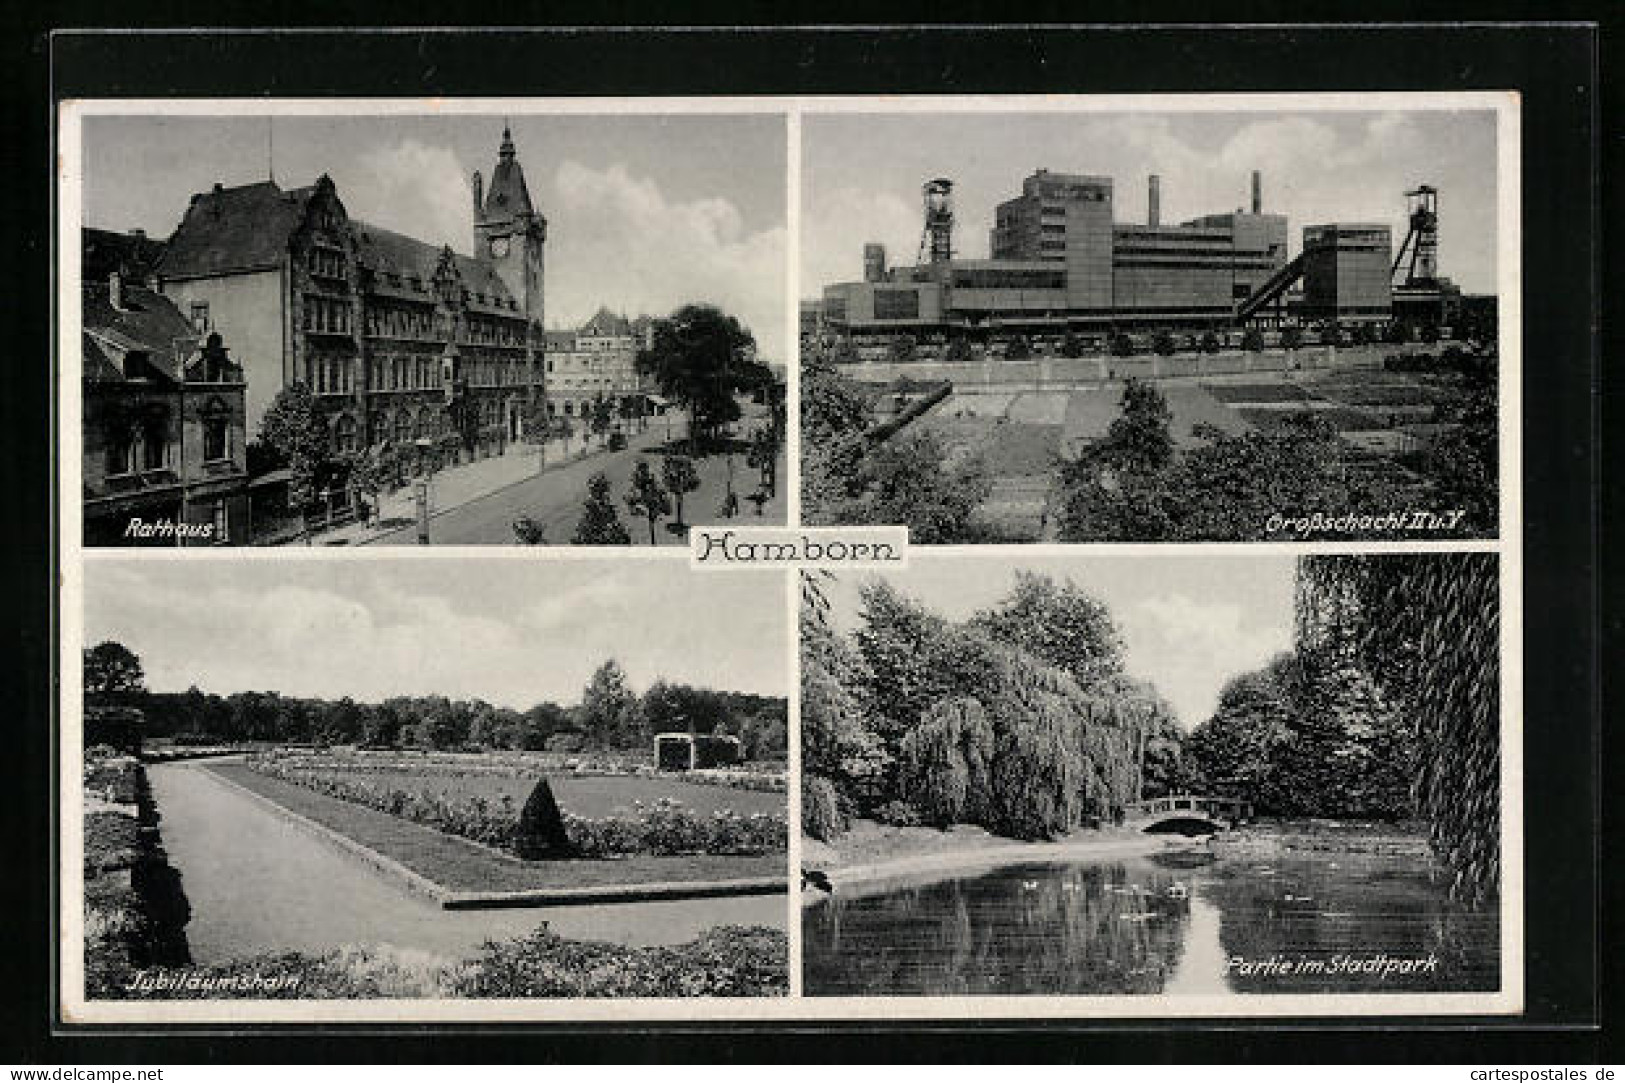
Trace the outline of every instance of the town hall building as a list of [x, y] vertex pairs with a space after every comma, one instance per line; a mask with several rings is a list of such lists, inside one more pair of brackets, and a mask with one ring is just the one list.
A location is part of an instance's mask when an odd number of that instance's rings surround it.
[[401, 449], [435, 447], [469, 459], [497, 454], [528, 438], [527, 419], [544, 416], [544, 251], [547, 223], [531, 200], [511, 136], [506, 128], [488, 188], [478, 172], [472, 176], [472, 255], [466, 255], [352, 218], [328, 175], [308, 187], [284, 190], [271, 180], [196, 194], [156, 266], [158, 286], [199, 332], [222, 334], [246, 382], [246, 425], [250, 440], [258, 437], [264, 415], [283, 388], [304, 384], [324, 416], [335, 455], [386, 445]]

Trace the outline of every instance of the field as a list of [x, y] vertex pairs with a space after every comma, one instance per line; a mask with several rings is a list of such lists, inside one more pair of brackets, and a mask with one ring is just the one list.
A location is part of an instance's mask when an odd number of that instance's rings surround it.
[[[952, 395], [915, 422], [943, 440], [950, 462], [972, 454], [980, 457], [992, 482], [992, 492], [981, 508], [981, 515], [1012, 540], [1043, 540], [1053, 528], [1046, 512], [1056, 461], [1075, 454], [1082, 444], [1103, 437], [1121, 413], [1122, 383], [1077, 381], [1070, 387], [1022, 386], [1007, 379], [993, 383], [990, 371], [980, 377], [960, 384]], [[1171, 434], [1182, 450], [1202, 445], [1197, 429], [1208, 425], [1231, 435], [1282, 430], [1299, 411], [1311, 411], [1341, 434], [1352, 452], [1390, 457], [1415, 449], [1420, 426], [1433, 421], [1436, 407], [1458, 395], [1449, 378], [1417, 373], [1390, 372], [1364, 366], [1332, 370], [1316, 369], [1271, 374], [1262, 370], [1156, 381], [1172, 413]]]
[[[497, 892], [555, 888], [573, 888], [784, 875], [786, 862], [783, 854], [652, 856], [527, 862], [488, 847], [398, 817], [261, 774], [241, 762], [215, 761], [199, 766], [400, 864], [448, 890]], [[709, 800], [707, 808], [730, 807], [740, 811], [784, 811], [784, 796], [655, 779], [591, 776], [555, 780], [554, 792], [564, 809], [583, 815], [604, 815], [635, 800], [650, 802], [663, 796], [681, 799]], [[519, 792], [516, 802], [522, 803], [535, 781], [484, 774], [459, 777], [442, 773], [431, 782], [428, 775], [411, 776], [422, 788], [446, 790], [453, 784], [498, 800], [503, 792]]]

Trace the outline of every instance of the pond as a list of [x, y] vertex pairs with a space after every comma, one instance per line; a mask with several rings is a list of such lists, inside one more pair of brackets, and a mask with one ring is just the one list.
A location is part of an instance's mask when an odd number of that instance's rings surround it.
[[193, 912], [185, 930], [195, 963], [210, 964], [257, 953], [293, 951], [320, 953], [346, 945], [390, 945], [457, 959], [473, 957], [486, 939], [504, 940], [530, 934], [545, 922], [561, 936], [638, 945], [683, 943], [718, 924], [783, 926], [787, 904], [783, 895], [500, 910], [447, 911], [303, 830], [193, 764], [149, 765], [148, 775], [160, 817], [161, 837]]
[[1407, 858], [1336, 854], [1231, 857], [1195, 850], [1086, 862], [1023, 864], [923, 883], [842, 887], [803, 912], [803, 984], [809, 995], [1159, 994], [1495, 991], [1499, 986], [1499, 907], [1469, 910], [1448, 901], [1444, 875]]

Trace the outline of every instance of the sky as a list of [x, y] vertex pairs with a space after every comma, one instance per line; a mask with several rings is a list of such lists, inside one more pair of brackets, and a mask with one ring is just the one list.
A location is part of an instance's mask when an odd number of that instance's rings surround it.
[[[1107, 606], [1125, 642], [1125, 667], [1131, 676], [1151, 682], [1170, 703], [1188, 731], [1210, 717], [1224, 684], [1234, 676], [1260, 667], [1276, 654], [1291, 648], [1293, 642], [1295, 557], [1247, 555], [1187, 556], [1170, 553], [1149, 557], [1074, 556], [1046, 558], [1002, 555], [932, 555], [913, 550], [908, 570], [884, 575], [899, 589], [949, 620], [962, 621], [998, 603], [1012, 590], [1018, 569], [1071, 581]], [[859, 589], [873, 574], [844, 572], [826, 587], [835, 626], [848, 632], [861, 625]]]
[[764, 360], [785, 360], [786, 135], [783, 118], [772, 115], [496, 115], [340, 117], [107, 116], [86, 118], [83, 225], [120, 231], [138, 227], [160, 239], [174, 232], [194, 192], [263, 181], [273, 164], [275, 180], [286, 189], [306, 186], [328, 172], [351, 216], [468, 254], [472, 248], [471, 174], [478, 169], [489, 184], [507, 118], [532, 199], [548, 222], [545, 297], [548, 326], [579, 326], [603, 305], [628, 314], [665, 315], [689, 300], [711, 302], [740, 317], [755, 335]]
[[658, 678], [717, 689], [787, 696], [790, 598], [783, 572], [694, 573], [685, 559], [513, 559], [462, 557], [455, 560], [97, 560], [84, 562], [84, 644], [115, 640], [137, 653], [153, 691], [183, 691], [191, 685], [219, 694], [250, 690], [375, 702], [391, 696], [441, 694], [525, 710], [544, 699], [573, 705], [593, 670], [610, 657], [617, 659], [639, 692]]
[[1115, 220], [1142, 224], [1147, 218], [1147, 176], [1159, 174], [1163, 224], [1250, 206], [1250, 173], [1263, 172], [1263, 211], [1288, 215], [1290, 249], [1299, 250], [1302, 226], [1336, 221], [1390, 223], [1396, 250], [1407, 232], [1404, 192], [1426, 182], [1439, 189], [1440, 271], [1468, 292], [1495, 292], [1495, 113], [1488, 111], [1325, 112], [1256, 112], [1180, 113], [842, 114], [803, 117], [801, 295], [816, 297], [824, 284], [861, 278], [863, 243], [883, 242], [892, 265], [915, 263], [921, 234], [920, 185], [940, 175], [955, 181], [955, 251], [964, 258], [987, 258], [995, 204], [1019, 195], [1022, 179], [1039, 169], [1113, 177]]

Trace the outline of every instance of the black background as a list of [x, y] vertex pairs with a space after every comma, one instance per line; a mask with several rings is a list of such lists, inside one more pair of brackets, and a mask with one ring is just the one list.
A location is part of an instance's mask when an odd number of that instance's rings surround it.
[[[1599, 992], [1599, 872], [1617, 898], [1618, 867], [1600, 860], [1601, 677], [1599, 632], [1617, 646], [1618, 620], [1603, 626], [1597, 573], [1599, 494], [1617, 511], [1613, 490], [1599, 489], [1602, 421], [1597, 391], [1604, 231], [1621, 244], [1618, 216], [1602, 217], [1598, 122], [1617, 117], [1617, 90], [1604, 97], [1596, 75], [1605, 39], [1587, 25], [1494, 25], [986, 28], [432, 32], [56, 33], [13, 17], [14, 62], [6, 74], [7, 229], [14, 270], [0, 430], [12, 451], [4, 460], [16, 619], [5, 788], [7, 864], [0, 888], [10, 920], [0, 967], [7, 1002], [0, 1059], [50, 1063], [246, 1061], [874, 1060], [1105, 1060], [1575, 1062], [1610, 1060]], [[51, 366], [54, 280], [50, 272], [53, 101], [74, 97], [771, 94], [1463, 90], [1510, 90], [1523, 94], [1524, 345], [1526, 1014], [1522, 1019], [1267, 1022], [1197, 1021], [960, 1024], [945, 1031], [831, 1025], [642, 1027], [630, 1033], [533, 1025], [480, 1028], [335, 1028], [291, 1042], [276, 1031], [63, 1032], [54, 1021], [51, 822], [54, 736], [54, 584]], [[228, 24], [244, 10], [98, 6], [54, 6], [56, 25], [183, 25], [201, 17]], [[450, 11], [411, 2], [376, 11], [376, 17], [440, 24]], [[312, 5], [260, 5], [253, 16], [289, 26], [321, 16]], [[1091, 18], [1157, 18], [1159, 9], [1115, 3], [1089, 8]], [[1359, 17], [1418, 15], [1424, 6], [1369, 4]], [[612, 4], [590, 9], [596, 21], [649, 17]], [[1258, 21], [1286, 13], [1282, 5], [1255, 5], [1245, 16]], [[1501, 18], [1552, 14], [1549, 6], [1501, 10]], [[1323, 5], [1297, 4], [1293, 13], [1347, 17]], [[726, 23], [757, 22], [749, 11], [732, 11]], [[936, 7], [917, 9], [915, 18], [944, 18]], [[1182, 5], [1179, 18], [1212, 16]], [[1052, 8], [1045, 22], [1078, 15]], [[1617, 165], [1618, 138], [1604, 149]]]

